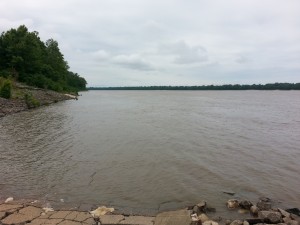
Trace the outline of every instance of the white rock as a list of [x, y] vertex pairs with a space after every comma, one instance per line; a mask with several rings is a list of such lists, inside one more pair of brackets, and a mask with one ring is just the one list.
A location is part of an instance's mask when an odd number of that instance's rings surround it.
[[14, 200], [13, 197], [10, 197], [6, 199], [5, 202], [6, 203], [10, 202]]
[[104, 215], [108, 213], [110, 213], [114, 211], [114, 208], [108, 208], [104, 206], [100, 206], [102, 207], [99, 207], [96, 209], [90, 212], [90, 214], [94, 217], [98, 217]]
[[194, 214], [192, 214], [191, 217], [192, 221], [199, 221], [199, 220], [196, 213]]

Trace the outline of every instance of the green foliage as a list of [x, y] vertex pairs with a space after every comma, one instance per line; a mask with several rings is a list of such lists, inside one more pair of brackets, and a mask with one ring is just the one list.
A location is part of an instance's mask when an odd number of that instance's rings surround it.
[[3, 80], [5, 81], [1, 81], [0, 86], [1, 84], [0, 89], [0, 97], [8, 99], [10, 99], [12, 94], [12, 86], [11, 81], [7, 80]]
[[86, 89], [86, 80], [78, 75], [78, 74], [70, 72], [68, 64], [64, 59], [63, 55], [60, 51], [58, 44], [55, 40], [51, 39], [47, 40], [45, 43], [40, 40], [38, 32], [29, 32], [26, 26], [22, 25], [17, 28], [2, 33], [0, 37], [0, 76], [4, 77], [8, 77], [10, 76], [21, 82], [41, 88], [45, 88], [57, 91], [71, 91], [75, 90], [77, 91]]
[[40, 106], [40, 102], [30, 93], [26, 93], [24, 97], [26, 104], [28, 108], [34, 108]]

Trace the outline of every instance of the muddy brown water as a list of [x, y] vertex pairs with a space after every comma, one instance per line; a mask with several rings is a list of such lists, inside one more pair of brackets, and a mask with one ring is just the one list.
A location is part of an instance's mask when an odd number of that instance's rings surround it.
[[0, 118], [0, 199], [11, 196], [22, 198], [39, 199], [46, 204], [74, 204], [107, 205], [133, 213], [154, 213], [161, 211], [180, 208], [195, 203], [203, 199], [220, 212], [226, 211], [224, 203], [231, 197], [222, 191], [231, 191], [236, 193], [234, 197], [256, 201], [261, 196], [266, 196], [287, 207], [300, 207], [300, 91], [90, 91], [82, 94], [78, 101], [65, 101], [45, 107]]

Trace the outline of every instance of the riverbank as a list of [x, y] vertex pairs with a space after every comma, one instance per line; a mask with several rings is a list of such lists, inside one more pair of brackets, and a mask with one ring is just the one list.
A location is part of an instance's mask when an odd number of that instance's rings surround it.
[[61, 101], [73, 99], [77, 99], [77, 96], [68, 94], [59, 93], [54, 91], [43, 89], [33, 87], [29, 86], [19, 83], [14, 83], [12, 91], [12, 98], [8, 99], [2, 98], [0, 96], [0, 117], [1, 117], [19, 112], [42, 106], [47, 105]]
[[[59, 225], [106, 225], [110, 224], [145, 225], [235, 225], [261, 225], [266, 224], [295, 225], [299, 225], [300, 221], [300, 212], [298, 208], [284, 210], [279, 208], [273, 208], [271, 199], [265, 198], [260, 198], [256, 204], [246, 200], [240, 201], [233, 199], [227, 201], [228, 212], [236, 211], [236, 217], [228, 216], [228, 218], [218, 216], [214, 208], [208, 207], [206, 202], [202, 201], [195, 205], [183, 209], [159, 213], [155, 216], [146, 216], [123, 214], [116, 213], [115, 209], [102, 206], [89, 210], [83, 211], [66, 208], [54, 209], [47, 205], [43, 205], [40, 201], [34, 200], [15, 200], [9, 198], [4, 201], [0, 202], [0, 224], [7, 225], [40, 225], [44, 224]], [[245, 219], [240, 218], [240, 214], [247, 215]]]

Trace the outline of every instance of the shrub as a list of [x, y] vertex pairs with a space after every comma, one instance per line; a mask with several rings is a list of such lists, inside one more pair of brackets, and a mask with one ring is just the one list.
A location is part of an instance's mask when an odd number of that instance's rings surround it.
[[40, 102], [30, 93], [26, 93], [24, 97], [26, 104], [28, 108], [34, 108], [40, 106]]
[[5, 80], [1, 86], [0, 89], [0, 97], [8, 99], [10, 99], [12, 94], [12, 86], [11, 81], [7, 80]]

